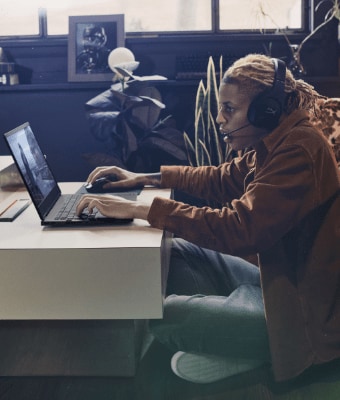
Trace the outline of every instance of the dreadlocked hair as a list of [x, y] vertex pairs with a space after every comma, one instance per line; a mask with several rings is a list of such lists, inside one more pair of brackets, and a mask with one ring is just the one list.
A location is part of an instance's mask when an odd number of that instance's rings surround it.
[[[232, 64], [225, 73], [222, 82], [225, 83], [237, 84], [242, 94], [253, 97], [273, 86], [274, 78], [274, 65], [271, 58], [265, 55], [259, 54], [251, 54], [239, 59]], [[301, 79], [296, 80], [290, 70], [286, 69], [285, 87], [286, 99], [285, 107], [284, 111], [288, 114], [297, 109], [304, 109], [308, 111], [314, 116], [318, 116], [318, 110], [317, 103], [318, 99], [326, 97], [320, 95], [313, 87]]]

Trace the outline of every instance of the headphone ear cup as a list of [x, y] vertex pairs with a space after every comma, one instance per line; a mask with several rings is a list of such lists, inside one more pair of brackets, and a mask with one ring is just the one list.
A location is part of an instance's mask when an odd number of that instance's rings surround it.
[[274, 128], [278, 125], [279, 121], [282, 111], [282, 107], [280, 101], [273, 97], [265, 93], [261, 93], [260, 95], [256, 96], [254, 100], [250, 104], [247, 115], [249, 121], [253, 126], [270, 130]]
[[272, 130], [279, 124], [279, 120], [283, 111], [285, 102], [285, 88], [286, 66], [282, 60], [274, 58], [272, 60], [274, 67], [274, 80], [271, 88], [257, 95], [250, 104], [247, 115], [249, 121], [253, 126], [263, 128], [268, 130]]

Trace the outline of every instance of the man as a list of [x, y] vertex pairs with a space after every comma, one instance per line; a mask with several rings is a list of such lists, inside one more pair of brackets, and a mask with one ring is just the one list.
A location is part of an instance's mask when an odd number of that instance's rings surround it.
[[[88, 181], [93, 182], [99, 177], [115, 175], [119, 182], [108, 183], [107, 187], [132, 187], [144, 184], [175, 188], [205, 199], [217, 201], [222, 204], [221, 208], [195, 207], [172, 200], [156, 198], [151, 205], [131, 202], [112, 196], [84, 196], [78, 206], [79, 214], [86, 207], [91, 211], [95, 207], [108, 216], [146, 219], [154, 227], [175, 233], [163, 319], [149, 324], [155, 337], [175, 351], [172, 361], [172, 369], [179, 376], [192, 382], [209, 383], [266, 363], [271, 363], [276, 380], [281, 381], [295, 377], [311, 365], [324, 363], [340, 356], [340, 201], [339, 197], [340, 175], [332, 151], [323, 136], [308, 120], [313, 113], [318, 95], [306, 82], [295, 80], [282, 61], [254, 54], [236, 61], [225, 73], [219, 92], [219, 107], [217, 119], [221, 133], [234, 150], [253, 148], [242, 157], [216, 167], [163, 166], [159, 174], [136, 174], [113, 167], [99, 167], [90, 174]], [[258, 256], [258, 266], [245, 260], [255, 252]]]

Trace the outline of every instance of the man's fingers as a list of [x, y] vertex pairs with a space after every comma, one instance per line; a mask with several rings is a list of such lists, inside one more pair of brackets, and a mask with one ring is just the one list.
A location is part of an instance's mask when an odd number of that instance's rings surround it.
[[90, 214], [91, 213], [93, 212], [94, 204], [93, 205], [94, 200], [92, 197], [88, 196], [84, 195], [86, 196], [82, 196], [82, 197], [78, 204], [76, 208], [76, 212], [78, 216], [87, 208]]

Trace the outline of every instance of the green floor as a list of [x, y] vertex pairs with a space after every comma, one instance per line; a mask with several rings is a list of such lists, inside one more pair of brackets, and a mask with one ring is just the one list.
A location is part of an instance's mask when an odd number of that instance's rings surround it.
[[132, 378], [68, 378], [62, 377], [40, 378], [0, 378], [0, 400], [133, 400], [257, 400], [340, 400], [340, 360], [309, 370], [293, 382], [281, 384], [274, 383], [269, 369], [263, 368], [212, 384], [202, 385], [185, 382], [173, 374], [170, 368], [171, 353], [158, 343], [152, 342], [141, 361], [136, 377]]

